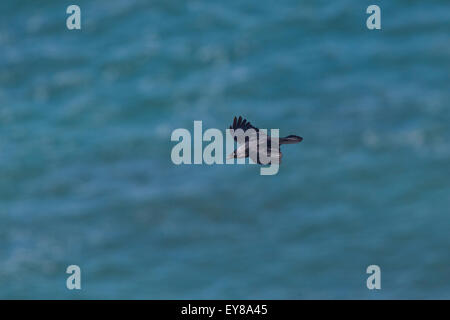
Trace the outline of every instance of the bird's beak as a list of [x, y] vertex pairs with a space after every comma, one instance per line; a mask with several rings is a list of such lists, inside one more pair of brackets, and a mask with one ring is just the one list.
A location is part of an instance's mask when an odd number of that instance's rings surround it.
[[232, 153], [228, 155], [226, 159], [229, 160], [229, 159], [233, 159], [234, 157], [234, 153]]

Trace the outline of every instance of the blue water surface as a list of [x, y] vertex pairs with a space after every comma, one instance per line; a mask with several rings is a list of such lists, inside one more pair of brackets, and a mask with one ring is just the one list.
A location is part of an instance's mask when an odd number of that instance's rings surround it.
[[[82, 30], [66, 29], [66, 1], [6, 1], [0, 3], [0, 298], [57, 299], [194, 299], [311, 299], [450, 298], [450, 1], [326, 1], [270, 0], [186, 1], [163, 0], [77, 1], [81, 9]], [[302, 144], [283, 146], [283, 161], [278, 175], [261, 176], [257, 165], [173, 165], [171, 132], [178, 127], [193, 131], [193, 120], [203, 120], [203, 128], [227, 129], [235, 115], [247, 117], [256, 127], [280, 129], [280, 135], [296, 134], [305, 138]], [[82, 269], [82, 290], [66, 289], [66, 267], [75, 263]], [[381, 6], [382, 30], [368, 30], [366, 9], [371, 3]], [[373, 264], [381, 266], [381, 290], [366, 289], [366, 268]]]

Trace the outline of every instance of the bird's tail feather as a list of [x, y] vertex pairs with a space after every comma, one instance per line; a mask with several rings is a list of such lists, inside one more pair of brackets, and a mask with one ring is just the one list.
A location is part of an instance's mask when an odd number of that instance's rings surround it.
[[289, 136], [282, 138], [280, 138], [279, 142], [280, 146], [282, 144], [294, 144], [299, 143], [304, 139], [301, 137], [293, 135], [289, 135]]

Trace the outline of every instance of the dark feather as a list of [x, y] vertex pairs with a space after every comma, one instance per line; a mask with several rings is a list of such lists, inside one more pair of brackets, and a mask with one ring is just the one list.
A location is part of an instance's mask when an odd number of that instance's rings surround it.
[[[246, 119], [243, 119], [240, 115], [238, 119], [235, 116], [234, 119], [232, 126], [229, 128], [235, 131], [239, 129], [242, 129], [244, 132], [248, 130], [248, 129], [252, 129], [256, 131], [257, 132], [260, 130], [249, 123]], [[234, 139], [237, 140], [237, 138], [235, 135]]]

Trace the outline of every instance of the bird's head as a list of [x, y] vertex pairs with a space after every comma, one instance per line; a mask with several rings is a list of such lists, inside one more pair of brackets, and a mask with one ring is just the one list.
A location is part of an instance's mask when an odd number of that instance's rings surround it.
[[230, 159], [237, 158], [236, 151], [234, 151], [228, 155], [226, 159], [229, 160]]

